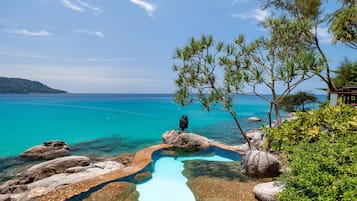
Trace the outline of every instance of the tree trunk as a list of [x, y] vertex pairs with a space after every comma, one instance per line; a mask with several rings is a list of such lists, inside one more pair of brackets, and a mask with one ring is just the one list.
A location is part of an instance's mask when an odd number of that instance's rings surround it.
[[249, 150], [251, 150], [251, 145], [249, 140], [241, 126], [238, 120], [236, 113], [229, 107], [227, 107], [228, 112], [230, 113], [234, 120], [236, 125], [241, 133], [243, 137], [246, 141], [248, 144]]

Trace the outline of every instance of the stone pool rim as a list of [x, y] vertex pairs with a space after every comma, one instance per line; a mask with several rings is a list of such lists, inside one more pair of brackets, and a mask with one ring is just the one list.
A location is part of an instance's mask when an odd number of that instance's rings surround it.
[[[140, 150], [135, 154], [132, 165], [125, 168], [116, 170], [108, 173], [84, 180], [55, 190], [35, 200], [43, 201], [54, 200], [64, 200], [68, 201], [75, 200], [80, 200], [87, 197], [91, 194], [99, 190], [105, 186], [111, 183], [118, 182], [129, 182], [134, 183], [133, 178], [138, 174], [149, 170], [151, 173], [155, 160], [162, 156], [163, 151], [170, 149], [175, 148], [173, 145], [163, 144], [157, 144]], [[228, 158], [230, 154], [240, 155], [240, 160], [242, 159], [241, 157], [244, 153], [234, 147], [219, 143], [211, 142], [210, 147], [202, 151], [205, 152], [215, 153], [218, 155]], [[218, 151], [222, 154], [217, 154]]]

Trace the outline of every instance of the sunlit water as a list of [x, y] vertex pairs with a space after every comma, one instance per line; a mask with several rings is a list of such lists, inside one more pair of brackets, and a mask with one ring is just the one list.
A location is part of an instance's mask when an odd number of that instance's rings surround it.
[[[195, 104], [188, 107], [181, 107], [173, 102], [172, 95], [138, 94], [62, 94], [43, 95], [30, 94], [28, 95], [0, 95], [0, 132], [1, 136], [0, 147], [0, 157], [11, 156], [16, 156], [28, 148], [49, 140], [63, 140], [73, 147], [75, 154], [93, 153], [98, 154], [117, 154], [136, 151], [150, 145], [161, 143], [161, 136], [165, 131], [178, 128], [178, 120], [183, 114], [187, 114], [189, 118], [189, 131], [198, 133], [212, 139], [232, 144], [240, 142], [239, 134], [230, 115], [226, 112], [221, 110], [213, 110], [209, 113], [202, 109], [201, 105]], [[250, 123], [245, 119], [250, 116], [258, 116], [266, 120], [267, 103], [254, 96], [243, 96], [238, 99], [237, 112], [245, 129], [258, 127], [264, 122]]]

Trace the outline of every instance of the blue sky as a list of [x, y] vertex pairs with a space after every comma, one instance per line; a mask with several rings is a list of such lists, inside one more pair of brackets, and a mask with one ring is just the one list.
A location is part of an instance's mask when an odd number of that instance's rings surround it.
[[[263, 11], [259, 9], [259, 1], [237, 0], [12, 0], [10, 1], [0, 1], [0, 76], [13, 77], [19, 77], [43, 82], [52, 87], [65, 90], [74, 93], [172, 93], [175, 89], [174, 80], [176, 75], [172, 70], [174, 49], [185, 45], [190, 37], [205, 34], [212, 34], [216, 40], [232, 41], [241, 33], [246, 34], [248, 39], [254, 39], [267, 33], [258, 24], [269, 15], [269, 11]], [[337, 66], [344, 56], [352, 59], [356, 57], [357, 51], [340, 45], [332, 45], [330, 35], [325, 27], [319, 27], [319, 36], [331, 66]], [[312, 90], [319, 87], [324, 87], [323, 83], [316, 78], [302, 85], [300, 90]]]

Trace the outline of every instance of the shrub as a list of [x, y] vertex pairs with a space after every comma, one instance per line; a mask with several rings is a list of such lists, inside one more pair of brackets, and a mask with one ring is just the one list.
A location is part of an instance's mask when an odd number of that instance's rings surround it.
[[298, 113], [299, 118], [295, 121], [291, 122], [286, 122], [280, 127], [267, 130], [267, 135], [273, 137], [272, 149], [285, 152], [287, 156], [287, 160], [292, 171], [284, 174], [280, 178], [287, 181], [286, 189], [278, 195], [278, 200], [357, 200], [356, 185], [357, 187], [357, 109], [347, 106], [337, 106], [335, 107], [326, 107], [320, 110], [310, 111], [306, 113]]

